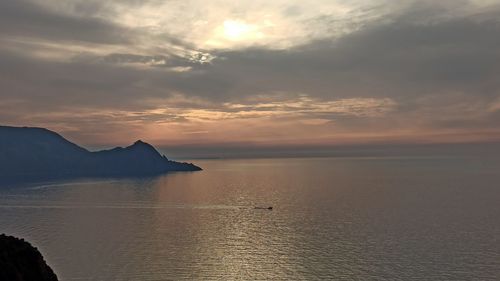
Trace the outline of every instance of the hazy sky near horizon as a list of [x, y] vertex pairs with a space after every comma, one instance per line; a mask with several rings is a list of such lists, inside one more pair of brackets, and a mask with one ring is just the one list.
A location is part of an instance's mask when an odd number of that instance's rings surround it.
[[398, 142], [460, 142], [500, 140], [500, 0], [393, 1], [389, 0], [232, 1], [228, 0], [129, 0], [111, 1], [89, 0], [0, 0], [0, 124], [45, 127], [59, 132], [82, 145], [123, 145], [140, 138], [156, 145], [317, 145]]

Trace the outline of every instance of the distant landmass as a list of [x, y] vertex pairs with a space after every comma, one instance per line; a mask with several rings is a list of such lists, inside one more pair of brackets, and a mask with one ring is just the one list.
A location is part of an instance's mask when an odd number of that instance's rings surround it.
[[139, 140], [132, 145], [124, 148], [118, 147], [113, 149], [94, 152], [89, 151], [67, 140], [55, 132], [42, 128], [0, 126], [0, 179], [15, 179], [22, 178], [30, 180], [42, 179], [76, 177], [97, 176], [148, 176], [177, 171], [198, 171], [202, 169], [194, 164], [171, 161], [157, 151], [153, 146]]
[[56, 274], [53, 271], [46, 263], [40, 252], [28, 242], [25, 240], [3, 234], [0, 234], [0, 280], [19, 281], [28, 281], [32, 280], [45, 281], [58, 281]]

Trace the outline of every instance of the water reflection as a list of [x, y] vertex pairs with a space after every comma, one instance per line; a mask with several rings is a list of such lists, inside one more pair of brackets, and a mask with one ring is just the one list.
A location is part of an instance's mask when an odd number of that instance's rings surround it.
[[[0, 231], [27, 238], [39, 247], [62, 280], [264, 280], [358, 279], [399, 280], [491, 280], [500, 275], [500, 247], [495, 238], [500, 235], [500, 225], [498, 221], [500, 192], [495, 185], [500, 179], [498, 162], [485, 164], [481, 161], [393, 159], [270, 159], [264, 160], [207, 160], [200, 164], [207, 169], [200, 173], [177, 173], [154, 178], [134, 179], [93, 179], [0, 189]], [[254, 210], [255, 205], [274, 206], [274, 211]]]

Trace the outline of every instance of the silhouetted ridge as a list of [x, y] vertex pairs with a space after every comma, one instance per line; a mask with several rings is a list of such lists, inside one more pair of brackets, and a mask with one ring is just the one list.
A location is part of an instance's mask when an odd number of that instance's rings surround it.
[[132, 146], [146, 146], [154, 149], [150, 144], [146, 143], [141, 140], [137, 140]]
[[171, 161], [161, 154], [151, 145], [139, 140], [130, 146], [123, 148], [119, 147], [109, 150], [91, 152], [68, 141], [58, 134], [49, 130], [40, 128], [21, 128], [0, 126], [0, 177], [7, 178], [11, 177], [46, 178], [80, 176], [141, 176], [158, 174], [173, 171], [197, 171], [202, 169], [190, 163], [182, 163]]
[[126, 150], [133, 151], [138, 151], [142, 153], [159, 154], [159, 152], [151, 145], [140, 140], [138, 140], [132, 145], [125, 148]]
[[29, 243], [24, 240], [2, 234], [0, 236], [0, 280], [19, 281], [29, 281], [33, 280], [42, 281], [58, 281], [56, 274], [53, 271], [46, 263], [39, 251]]

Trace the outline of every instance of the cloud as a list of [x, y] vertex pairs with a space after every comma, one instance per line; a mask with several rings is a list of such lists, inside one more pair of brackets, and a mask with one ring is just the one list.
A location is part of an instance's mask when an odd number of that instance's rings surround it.
[[162, 144], [190, 142], [193, 133], [199, 142], [216, 143], [228, 140], [273, 143], [297, 142], [326, 144], [341, 141], [364, 141], [402, 139], [406, 141], [428, 139], [452, 140], [458, 135], [476, 134], [478, 139], [489, 140], [496, 137], [499, 118], [500, 83], [498, 79], [500, 52], [500, 5], [495, 1], [384, 1], [252, 1], [240, 2], [219, 0], [209, 5], [204, 1], [34, 1], [23, 0], [0, 2], [0, 123], [43, 126], [65, 132], [71, 137], [89, 143], [113, 144], [144, 135]]
[[74, 16], [51, 10], [37, 3], [26, 0], [21, 0], [17, 1], [2, 1], [0, 4], [0, 29], [2, 36], [29, 37], [39, 38], [47, 40], [64, 40], [79, 41], [112, 44], [125, 44], [129, 43], [131, 30], [123, 26], [98, 18]]

